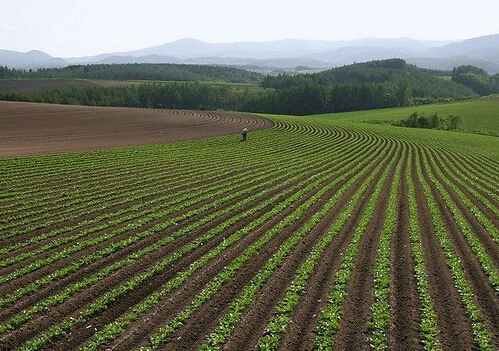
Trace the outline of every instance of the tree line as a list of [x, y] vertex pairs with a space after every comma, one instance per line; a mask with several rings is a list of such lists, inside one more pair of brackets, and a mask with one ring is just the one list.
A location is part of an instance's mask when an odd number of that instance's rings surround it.
[[170, 64], [143, 64], [106, 64], [84, 65], [74, 65], [62, 68], [55, 68], [32, 70], [26, 70], [10, 69], [6, 67], [0, 67], [0, 79], [33, 79], [48, 78], [71, 79], [94, 79], [117, 80], [140, 80], [163, 81], [214, 81], [232, 83], [260, 83], [264, 76], [258, 73], [226, 66], [204, 65]]
[[452, 81], [463, 85], [468, 87], [473, 90], [477, 94], [482, 96], [499, 93], [499, 74], [491, 75], [493, 76], [488, 75], [483, 69], [473, 66], [469, 65], [465, 65], [453, 69], [452, 76]]
[[416, 110], [410, 116], [405, 119], [394, 123], [395, 125], [413, 128], [438, 129], [443, 130], [456, 130], [460, 121], [460, 117], [455, 115], [441, 116], [435, 113], [430, 116], [425, 116], [424, 113], [419, 114]]
[[[127, 87], [106, 87], [62, 88], [42, 93], [28, 95], [12, 94], [1, 94], [0, 99], [70, 104], [77, 104], [103, 106], [124, 106], [162, 108], [201, 109], [213, 110], [220, 109], [267, 113], [303, 115], [394, 107], [470, 98], [477, 95], [471, 89], [455, 82], [438, 78], [435, 74], [408, 64], [401, 58], [351, 65], [313, 74], [266, 76], [261, 83], [261, 88], [251, 88], [228, 85], [193, 82], [156, 82]], [[109, 77], [100, 74], [99, 78]]]

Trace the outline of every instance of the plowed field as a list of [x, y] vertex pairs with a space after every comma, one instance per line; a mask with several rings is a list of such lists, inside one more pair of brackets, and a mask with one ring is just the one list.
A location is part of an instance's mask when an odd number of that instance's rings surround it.
[[161, 110], [126, 108], [110, 108], [11, 102], [0, 101], [0, 157], [54, 153], [83, 150], [90, 150], [137, 145], [157, 144], [238, 133], [245, 127], [254, 130], [268, 128], [272, 124], [267, 120], [248, 114], [240, 113], [178, 110]]
[[[407, 133], [400, 137], [361, 125], [356, 126], [303, 118], [273, 117], [273, 128], [249, 133], [247, 142], [240, 142], [233, 135], [179, 143], [57, 155], [5, 159], [0, 162], [0, 349], [11, 350], [369, 350], [495, 350], [499, 345], [499, 159], [421, 142]], [[267, 124], [250, 118], [255, 127]], [[148, 112], [161, 117], [163, 112]]]

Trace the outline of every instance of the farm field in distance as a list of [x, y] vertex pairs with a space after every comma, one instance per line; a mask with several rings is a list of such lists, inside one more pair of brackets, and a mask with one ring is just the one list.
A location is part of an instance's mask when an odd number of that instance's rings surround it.
[[38, 154], [49, 154], [72, 151], [89, 150], [136, 145], [156, 144], [237, 133], [245, 126], [256, 130], [270, 127], [270, 122], [249, 114], [233, 112], [214, 112], [158, 109], [123, 108], [110, 108], [45, 104], [0, 101], [0, 128], [3, 132], [0, 136], [0, 156], [14, 156]]
[[[499, 138], [495, 136], [433, 130], [414, 129], [366, 123], [366, 115], [377, 114], [373, 119], [407, 118], [405, 109], [393, 109], [300, 117], [268, 115], [263, 120], [247, 114], [102, 108], [24, 104], [23, 108], [46, 109], [61, 120], [101, 116], [140, 144], [156, 144], [63, 154], [63, 142], [56, 150], [38, 149], [59, 154], [0, 158], [0, 350], [367, 350], [499, 350]], [[189, 133], [189, 139], [201, 136], [206, 139], [164, 143], [139, 138], [153, 130], [145, 121], [162, 116], [197, 132], [200, 125], [206, 134]], [[453, 104], [424, 106], [420, 109], [463, 116], [464, 124], [482, 131], [499, 124], [493, 112], [482, 114], [465, 104], [486, 104], [482, 99]], [[139, 112], [145, 125], [120, 123], [120, 118], [135, 119]], [[499, 100], [489, 99], [486, 111], [499, 111]], [[249, 130], [247, 142], [240, 142], [238, 133], [246, 126]], [[8, 143], [23, 139], [21, 127]], [[98, 128], [83, 135], [99, 136]], [[475, 111], [473, 122], [468, 121], [469, 111]], [[0, 103], [0, 112], [9, 103]]]
[[374, 110], [339, 113], [324, 115], [331, 119], [355, 122], [374, 123], [387, 124], [405, 119], [415, 112], [426, 115], [428, 118], [435, 113], [442, 117], [451, 115], [458, 116], [460, 119], [458, 130], [466, 132], [490, 135], [499, 136], [499, 96], [495, 95], [479, 98], [481, 99], [446, 103], [422, 105], [398, 108], [382, 109]]

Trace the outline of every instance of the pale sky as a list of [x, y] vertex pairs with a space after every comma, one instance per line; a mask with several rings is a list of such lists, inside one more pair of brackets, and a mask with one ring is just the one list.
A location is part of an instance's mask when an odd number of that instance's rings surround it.
[[420, 0], [416, 1], [396, 0], [308, 0], [304, 1], [282, 0], [254, 0], [248, 1], [226, 0], [63, 0], [0, 0], [0, 49], [20, 51], [41, 50], [54, 56], [67, 57], [90, 55], [109, 52], [134, 50], [157, 45], [187, 37], [214, 43], [225, 43], [243, 41], [263, 41], [285, 39], [349, 40], [370, 37], [388, 38], [405, 37], [428, 40], [454, 40], [499, 33], [499, 0]]

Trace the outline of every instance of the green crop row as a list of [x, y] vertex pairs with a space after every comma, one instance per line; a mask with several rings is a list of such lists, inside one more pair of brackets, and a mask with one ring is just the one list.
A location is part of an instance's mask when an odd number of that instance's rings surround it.
[[478, 198], [479, 198], [484, 205], [489, 205], [489, 209], [499, 217], [499, 208], [493, 205], [481, 196], [473, 191], [473, 190], [460, 180], [450, 175], [454, 172], [454, 170], [450, 171], [439, 156], [432, 153], [430, 157], [439, 162], [441, 168], [436, 168], [437, 174], [444, 184], [451, 188], [454, 193], [458, 196], [469, 211], [480, 223], [496, 243], [499, 244], [499, 231], [490, 220], [460, 189], [456, 184], [457, 183], [464, 187]]
[[439, 240], [446, 258], [446, 263], [450, 270], [456, 286], [467, 309], [471, 322], [474, 338], [481, 350], [494, 350], [491, 332], [484, 326], [482, 313], [479, 308], [475, 299], [474, 293], [467, 280], [465, 273], [458, 256], [455, 252], [451, 241], [447, 235], [445, 225], [441, 214], [428, 184], [423, 180], [425, 179], [421, 169], [422, 160], [419, 160], [420, 157], [418, 153], [416, 160], [418, 178], [422, 180], [422, 184], [431, 213], [436, 234]]
[[[443, 157], [443, 161], [458, 175], [458, 179], [463, 182], [466, 182], [471, 189], [476, 188], [478, 192], [480, 192], [481, 196], [487, 197], [488, 200], [499, 201], [499, 190], [494, 192], [495, 188], [490, 182], [486, 185], [484, 179], [479, 180], [478, 177], [484, 178], [482, 172], [476, 172], [477, 169], [481, 169], [477, 165], [471, 164], [473, 166], [473, 170], [468, 168], [470, 165], [457, 157], [453, 154], [445, 152], [441, 154], [445, 157]], [[492, 207], [497, 208], [497, 205]]]
[[[39, 214], [41, 213], [35, 212], [37, 219], [37, 223], [38, 227], [28, 228], [24, 231], [31, 231], [39, 228], [41, 219]], [[188, 172], [184, 170], [181, 173], [180, 179], [185, 183], [190, 181], [186, 177], [188, 174]], [[203, 179], [204, 182], [210, 178], [205, 176], [207, 175], [194, 174], [193, 178]], [[221, 165], [217, 165], [217, 169], [215, 171], [220, 179], [224, 175], [219, 173], [221, 167], [223, 169], [225, 168]], [[86, 207], [92, 204], [95, 204], [97, 200], [94, 200], [90, 203], [82, 204]], [[94, 210], [102, 210], [103, 203], [100, 200], [99, 204], [99, 208]], [[55, 210], [52, 208], [47, 208], [45, 211], [51, 213]], [[9, 236], [17, 235], [20, 233], [10, 233]], [[76, 208], [66, 209], [66, 211], [76, 210]], [[88, 210], [81, 214], [87, 214], [92, 212], [88, 211]], [[17, 224], [12, 223], [8, 226], [13, 226]], [[228, 167], [233, 168], [233, 165], [229, 164]], [[138, 189], [137, 185], [134, 185], [134, 189]], [[150, 191], [154, 192], [158, 190], [156, 186], [156, 189]], [[165, 184], [161, 184], [158, 186], [163, 186], [164, 189]], [[65, 220], [71, 219], [66, 216]], [[308, 156], [310, 155], [305, 154], [304, 157]], [[240, 163], [245, 162], [240, 160], [239, 160]], [[47, 223], [51, 224], [55, 221]], [[24, 212], [23, 216], [27, 215]], [[315, 151], [320, 152], [319, 149]], [[310, 153], [314, 151], [308, 151]], [[19, 224], [25, 224], [24, 222]], [[99, 199], [101, 199], [99, 195]], [[74, 189], [71, 190], [74, 191]], [[159, 178], [162, 179], [164, 178]], [[91, 190], [94, 191], [96, 190]]]
[[[160, 297], [164, 296], [172, 288], [168, 286], [167, 291], [162, 290], [160, 293], [151, 295], [151, 300], [138, 306], [131, 312], [107, 326], [104, 329], [101, 333], [97, 333], [92, 342], [86, 347], [89, 350], [99, 346], [103, 343], [108, 342], [115, 338], [117, 334], [124, 332], [124, 327], [133, 321], [137, 319], [140, 314], [150, 309], [151, 305], [158, 303]], [[191, 305], [189, 314], [185, 311], [176, 318], [184, 319], [203, 303], [199, 301], [206, 301], [206, 298], [216, 291], [222, 282], [231, 277], [252, 254], [256, 248], [251, 248], [242, 256], [246, 257], [243, 261], [240, 255], [234, 262], [233, 270], [229, 273], [226, 269], [221, 273], [219, 277], [212, 282], [213, 286], [204, 290], [199, 296], [199, 300]], [[288, 217], [280, 222], [278, 228], [268, 231], [264, 238], [260, 239], [257, 247], [259, 247], [276, 235], [277, 231], [282, 229], [297, 218], [297, 214], [288, 216]], [[285, 208], [290, 203], [289, 199], [278, 207]], [[326, 186], [328, 188], [337, 183], [341, 179], [336, 179], [333, 183]], [[179, 319], [177, 322], [172, 324], [179, 326]], [[267, 213], [264, 217], [268, 217], [272, 213]], [[348, 172], [355, 174], [355, 170]], [[167, 327], [173, 330], [171, 326]], [[345, 175], [340, 178], [343, 179]], [[314, 199], [312, 198], [309, 203]]]
[[[20, 289], [14, 293], [1, 300], [3, 305], [14, 301], [18, 298], [30, 292], [36, 291], [40, 287], [47, 284], [57, 278], [66, 275], [81, 266], [79, 263], [76, 267], [74, 264], [64, 268], [56, 271], [52, 274], [46, 278], [37, 281], [30, 284], [26, 287]], [[122, 241], [117, 244], [105, 249], [100, 251], [93, 255], [87, 256], [77, 262], [84, 264], [88, 264], [98, 258], [105, 254], [107, 255], [116, 250], [109, 250], [112, 249], [121, 248], [125, 245], [128, 245], [136, 242], [139, 237], [142, 239], [143, 235], [139, 235]], [[344, 164], [348, 163], [347, 159]]]
[[[439, 339], [439, 332], [437, 324], [437, 316], [433, 305], [433, 301], [431, 297], [425, 260], [423, 249], [420, 238], [423, 234], [420, 229], [418, 211], [416, 200], [416, 192], [414, 184], [408, 173], [405, 173], [405, 179], [408, 188], [409, 216], [408, 228], [411, 242], [411, 250], [413, 259], [415, 263], [415, 272], [416, 282], [419, 300], [421, 304], [421, 312], [420, 331], [421, 339], [426, 350], [431, 351], [437, 351], [442, 349]], [[411, 150], [411, 155], [410, 164], [415, 164], [414, 150]]]
[[[431, 171], [426, 171], [430, 179], [442, 196], [460, 230], [464, 235], [475, 256], [478, 260], [489, 279], [490, 283], [499, 294], [499, 273], [494, 263], [486, 251], [484, 246], [473, 232], [469, 224], [457, 207], [457, 206], [452, 200], [449, 194]], [[427, 170], [431, 169], [427, 158], [426, 153], [422, 153], [423, 164]], [[451, 186], [451, 189], [455, 192], [461, 192], [456, 188]], [[437, 174], [440, 175], [440, 173], [437, 169]], [[477, 214], [481, 212], [478, 211]]]
[[[173, 236], [168, 236], [141, 250], [133, 253], [126, 258], [113, 264], [81, 282], [71, 285], [60, 293], [49, 298], [37, 304], [31, 309], [26, 311], [14, 318], [8, 324], [0, 326], [0, 330], [8, 330], [18, 326], [31, 318], [36, 314], [44, 311], [45, 309], [61, 303], [80, 290], [98, 282], [112, 273], [118, 270], [131, 265], [147, 255], [155, 252], [172, 242], [174, 238], [181, 236], [193, 229], [191, 225], [182, 230], [178, 231]], [[171, 263], [209, 240], [215, 235], [220, 232], [220, 229], [211, 231], [185, 246], [168, 258], [163, 262]], [[295, 189], [291, 188], [286, 192], [280, 193], [264, 203], [260, 204], [256, 209], [257, 210], [264, 207]], [[111, 300], [109, 296], [116, 298], [116, 289], [111, 293], [104, 295], [103, 301]], [[140, 283], [135, 277], [135, 282], [132, 280], [134, 286]], [[149, 277], [152, 274], [142, 273]], [[223, 223], [219, 226], [227, 227]], [[118, 291], [119, 294], [123, 294], [123, 291]], [[154, 273], [154, 269], [149, 271]], [[140, 281], [145, 281], [145, 277]], [[162, 268], [165, 264], [166, 263], [162, 263]], [[203, 220], [205, 223], [208, 219]], [[159, 266], [157, 264], [153, 268]], [[253, 208], [252, 212], [256, 211]]]
[[[223, 184], [206, 184], [197, 188], [195, 192], [188, 188], [179, 192], [169, 194], [165, 196], [161, 196], [111, 213], [104, 214], [92, 219], [81, 222], [69, 227], [65, 227], [54, 230], [0, 249], [0, 253], [4, 253], [24, 247], [69, 231], [73, 231], [83, 226], [87, 226], [114, 218], [111, 225], [115, 226], [121, 223], [135, 218], [139, 218], [158, 211], [167, 206], [178, 206], [179, 201], [193, 198], [200, 201], [191, 201], [189, 206], [224, 193], [224, 188], [228, 188], [233, 184], [239, 184], [243, 185], [250, 179], [261, 180], [280, 171], [275, 168], [269, 168], [263, 172], [249, 172], [242, 177], [238, 175], [226, 178]], [[136, 197], [126, 198], [118, 204], [123, 204], [143, 198], [147, 198], [155, 193], [153, 188], [148, 193], [140, 193]], [[97, 227], [89, 228], [89, 230], [80, 232], [79, 235], [74, 236], [75, 239], [106, 228], [105, 223]], [[218, 191], [202, 197], [198, 194], [218, 190]], [[71, 241], [70, 237], [66, 236], [61, 240]], [[161, 189], [162, 185], [158, 185], [156, 191]], [[160, 206], [150, 207], [155, 204], [160, 204]], [[197, 182], [193, 182], [194, 187]], [[138, 211], [145, 208], [140, 213]], [[5, 265], [0, 262], [0, 266]], [[28, 230], [34, 230], [32, 227]], [[91, 214], [94, 210], [89, 211]], [[129, 213], [131, 214], [124, 216]]]
[[[152, 179], [161, 180], [163, 188], [169, 183], [173, 181], [185, 182], [191, 177], [194, 179], [210, 179], [210, 174], [214, 174], [218, 177], [224, 177], [219, 173], [220, 169], [230, 168], [234, 173], [233, 169], [239, 167], [244, 164], [244, 160], [229, 160], [222, 163], [209, 164], [202, 168], [198, 165], [196, 165], [195, 172], [188, 169], [176, 168], [165, 173], [163, 170], [152, 167], [141, 172], [141, 181], [137, 182], [133, 175], [131, 177], [134, 184], [133, 188], [135, 189], [139, 188], [139, 184], [143, 183], [147, 185], [147, 179], [142, 181], [142, 178], [146, 176], [150, 172], [156, 176]], [[122, 180], [125, 181], [126, 179], [121, 179], [119, 174], [114, 178], [121, 183], [113, 187], [113, 191], [119, 191], [119, 189], [125, 189], [130, 188], [130, 185], [122, 185]], [[81, 194], [71, 183], [71, 191], [66, 194], [62, 199], [67, 201], [73, 194]], [[96, 193], [96, 188], [90, 188], [82, 193], [81, 196], [89, 195], [87, 193]], [[46, 212], [50, 213], [57, 210], [51, 202], [51, 206], [43, 209]], [[91, 203], [91, 204], [95, 203], [96, 199], [101, 199], [102, 191], [99, 191], [96, 198]], [[97, 179], [96, 182], [101, 187], [105, 182], [101, 179]], [[22, 212], [22, 217], [26, 217], [29, 213], [25, 208]], [[29, 196], [29, 203], [31, 207], [33, 204], [33, 196]], [[60, 193], [66, 193], [59, 188], [56, 192]], [[39, 204], [39, 199], [36, 199], [35, 204]], [[13, 222], [11, 217], [7, 223]], [[34, 213], [39, 217], [39, 212]], [[165, 185], [165, 180], [167, 181]]]
[[[178, 216], [164, 222], [157, 224], [149, 230], [141, 231], [137, 235], [121, 240], [102, 249], [85, 256], [65, 267], [54, 271], [48, 276], [31, 283], [17, 290], [12, 294], [8, 295], [0, 300], [0, 306], [4, 306], [13, 302], [29, 293], [33, 292], [44, 286], [73, 272], [80, 268], [85, 266], [128, 246], [133, 244], [152, 235], [175, 225], [184, 218], [191, 217], [209, 208], [215, 208], [230, 200], [238, 197], [242, 194], [246, 193], [246, 190], [233, 193], [229, 196], [205, 205], [196, 210], [191, 211], [182, 216]], [[226, 210], [217, 210], [213, 216], [206, 216], [201, 220], [196, 222], [196, 226], [192, 225], [186, 227], [192, 230], [208, 221], [208, 219], [215, 218]], [[244, 198], [243, 203], [248, 203], [250, 200]], [[129, 227], [124, 227], [122, 231], [129, 229]], [[252, 187], [257, 188], [258, 184]], [[253, 189], [249, 187], [249, 192]], [[270, 189], [267, 189], [263, 192], [266, 192]], [[171, 209], [173, 213], [175, 208]]]
[[[347, 189], [351, 186], [353, 182], [347, 182], [332, 198], [299, 229], [285, 242], [279, 247], [277, 252], [268, 260], [264, 266], [255, 276], [244, 290], [242, 295], [246, 301], [242, 301], [242, 305], [247, 304], [254, 298], [254, 293], [249, 295], [248, 291], [255, 292], [261, 288], [279, 266], [280, 267], [290, 252], [314, 227], [335, 205]], [[151, 336], [150, 345], [142, 348], [142, 350], [153, 350], [159, 347], [159, 345], [170, 337], [172, 333], [182, 325], [188, 317], [218, 290], [222, 283], [233, 276], [241, 265], [248, 260], [250, 256], [257, 252], [262, 243], [260, 243], [263, 238], [248, 248], [244, 255], [237, 258], [229, 268], [221, 272], [193, 301], [188, 308], [184, 310], [175, 317], [165, 326], [161, 328], [159, 332]], [[296, 209], [295, 212], [279, 223], [279, 225], [267, 233], [266, 237], [270, 235], [274, 236], [277, 232], [281, 231], [294, 222], [314, 204], [317, 198], [321, 196], [341, 180], [346, 179], [348, 174], [345, 174], [324, 187], [313, 197]], [[235, 320], [235, 313], [230, 313], [231, 320]]]
[[[121, 296], [138, 287], [142, 283], [161, 272], [171, 265], [172, 263], [206, 242], [218, 233], [222, 233], [230, 226], [259, 211], [286, 194], [282, 192], [273, 198], [262, 203], [239, 215], [233, 217], [211, 230], [204, 236], [195, 240], [153, 266], [146, 271], [139, 274], [134, 277], [129, 281], [110, 291], [97, 300], [88, 308], [80, 313], [78, 317], [68, 319], [64, 322], [51, 328], [37, 339], [27, 344], [25, 350], [35, 350], [64, 331], [70, 329], [76, 325], [84, 321], [89, 317], [100, 311], [106, 309], [108, 304]], [[247, 228], [236, 232], [222, 242], [219, 247], [225, 248], [238, 240], [250, 230]], [[249, 225], [252, 230], [269, 219], [265, 217], [260, 217], [261, 222], [256, 220]], [[312, 183], [304, 189], [309, 190], [320, 184], [324, 180], [320, 179]], [[190, 264], [198, 269], [207, 262], [201, 258], [202, 264]], [[302, 191], [298, 191], [293, 197], [294, 200], [302, 195]], [[253, 197], [257, 198], [262, 195], [258, 194]], [[210, 259], [217, 256], [210, 257]], [[182, 274], [182, 271], [178, 276]]]
[[383, 186], [383, 182], [387, 181], [390, 168], [395, 163], [395, 158], [393, 158], [381, 177], [377, 180], [374, 193], [367, 204], [363, 215], [354, 231], [352, 240], [343, 256], [340, 268], [336, 273], [334, 282], [331, 289], [326, 307], [322, 311], [318, 323], [317, 335], [315, 341], [315, 346], [322, 350], [331, 350], [334, 344], [337, 331], [340, 325], [340, 321], [342, 316], [342, 303], [346, 295], [348, 284], [358, 253], [358, 246], [368, 226], [374, 215], [375, 206], [378, 201]]
[[[161, 203], [162, 208], [173, 205], [177, 201], [176, 195], [170, 195], [174, 200], [173, 204], [163, 203], [168, 197], [160, 198], [150, 202], [135, 206], [132, 208], [118, 211], [118, 215], [132, 211], [132, 215], [123, 217], [118, 220], [110, 221], [102, 225], [96, 227], [92, 227], [74, 236], [65, 237], [48, 244], [34, 252], [28, 252], [0, 262], [0, 265], [5, 266], [39, 254], [47, 250], [58, 246], [94, 232], [103, 230], [111, 225], [115, 226], [126, 221], [136, 218], [142, 218], [150, 213], [157, 213], [161, 208], [155, 208], [149, 209], [145, 212], [137, 212], [140, 207], [144, 207], [150, 203]], [[18, 248], [58, 234], [67, 230], [68, 228], [56, 230], [55, 233], [50, 233], [30, 239], [28, 242], [16, 244], [14, 248]], [[261, 179], [265, 179], [269, 176], [268, 171], [256, 178], [251, 179], [255, 182], [257, 182]], [[236, 179], [239, 183], [244, 183], [244, 179], [251, 178], [251, 174], [241, 178]], [[281, 166], [276, 172], [282, 172]], [[167, 215], [166, 213], [162, 213], [161, 216]], [[276, 179], [280, 179], [280, 177], [273, 177]], [[75, 225], [71, 230], [77, 228]], [[195, 204], [191, 202], [189, 205]], [[350, 154], [353, 152], [350, 149]], [[156, 219], [159, 216], [155, 215]]]
[[[371, 310], [371, 319], [368, 324], [372, 334], [370, 338], [371, 344], [375, 350], [388, 350], [387, 332], [390, 325], [390, 307], [389, 302], [390, 290], [391, 266], [390, 262], [391, 258], [391, 247], [392, 235], [395, 230], [397, 221], [397, 205], [401, 175], [404, 170], [402, 169], [403, 159], [397, 165], [390, 189], [390, 194], [387, 206], [385, 223], [382, 229], [378, 249], [378, 256], [374, 268], [374, 274], [373, 291], [374, 301]], [[406, 152], [405, 147], [401, 152]], [[402, 157], [406, 158], [407, 154]]]
[[[360, 199], [365, 193], [371, 183], [375, 178], [382, 166], [380, 162], [356, 191], [350, 200], [347, 207], [341, 212], [325, 234], [315, 246], [306, 260], [299, 268], [291, 284], [286, 290], [284, 297], [277, 305], [275, 309], [276, 311], [268, 323], [263, 336], [258, 340], [257, 348], [263, 350], [275, 350], [282, 336], [286, 331], [291, 321], [291, 315], [295, 307], [300, 300], [300, 296], [307, 286], [308, 280], [326, 248], [332, 241], [351, 216]], [[226, 330], [213, 333], [208, 340], [208, 345], [203, 349], [210, 350], [215, 350], [222, 340], [217, 336], [221, 334], [225, 335], [229, 333], [232, 325], [223, 324]], [[351, 186], [359, 177], [354, 177], [349, 180], [348, 185]], [[343, 192], [338, 192], [335, 196], [343, 197], [347, 189], [345, 188]]]

